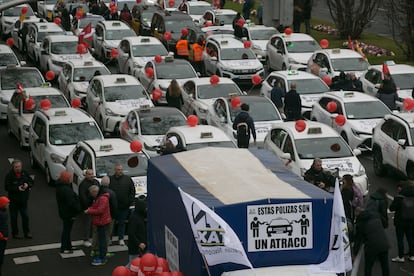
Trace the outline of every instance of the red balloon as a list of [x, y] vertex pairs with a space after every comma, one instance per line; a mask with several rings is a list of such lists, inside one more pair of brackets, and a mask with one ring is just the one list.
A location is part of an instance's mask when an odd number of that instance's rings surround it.
[[110, 53], [110, 57], [113, 59], [117, 57], [119, 53], [119, 51], [115, 48], [111, 50]]
[[145, 69], [146, 76], [149, 78], [153, 78], [154, 74], [154, 72], [153, 68], [149, 67]]
[[130, 147], [131, 151], [137, 153], [135, 152], [140, 152], [142, 149], [142, 144], [141, 142], [137, 140], [133, 140], [130, 144]]
[[48, 99], [44, 99], [40, 101], [40, 108], [43, 110], [49, 110], [51, 107], [51, 103]]
[[155, 88], [152, 93], [152, 99], [155, 101], [157, 101], [161, 99], [162, 95], [162, 90], [158, 88]]
[[24, 109], [25, 107], [25, 109], [30, 111], [31, 110], [35, 107], [36, 104], [33, 98], [30, 97], [27, 101], [25, 101]]
[[243, 45], [244, 43], [244, 48], [251, 48], [252, 44], [251, 41], [247, 41], [249, 40], [245, 41], [244, 41]]
[[289, 28], [286, 28], [284, 32], [286, 36], [287, 35], [291, 35], [293, 31], [292, 30], [292, 29], [288, 27]]
[[203, 25], [206, 27], [214, 26], [212, 25], [214, 24], [210, 21], [205, 21], [207, 22]]
[[168, 272], [170, 270], [169, 265], [166, 259], [164, 258], [158, 257], [158, 263], [156, 271], [156, 274], [160, 274], [160, 276], [162, 272]]
[[252, 81], [254, 85], [257, 85], [261, 83], [262, 81], [262, 79], [260, 75], [255, 75], [252, 77]]
[[162, 62], [162, 56], [158, 55], [157, 54], [154, 58], [155, 62], [158, 63]]
[[78, 98], [73, 98], [71, 102], [71, 106], [74, 108], [77, 108], [81, 106], [81, 100]]
[[238, 97], [233, 97], [231, 100], [231, 107], [234, 109], [236, 109], [240, 107], [241, 103], [241, 99]]
[[165, 32], [163, 36], [166, 41], [170, 41], [172, 39], [172, 35], [171, 32]]
[[335, 118], [335, 122], [338, 126], [342, 126], [346, 123], [346, 119], [345, 116], [340, 114], [339, 116], [338, 114]]
[[12, 47], [14, 45], [14, 41], [13, 38], [9, 37], [11, 38], [9, 38], [6, 40], [6, 44], [10, 47]]
[[295, 124], [295, 127], [296, 131], [301, 132], [303, 132], [306, 128], [306, 122], [303, 120], [297, 120]]
[[321, 48], [325, 49], [326, 48], [329, 46], [329, 41], [326, 39], [322, 39], [320, 42], [320, 44]]
[[187, 36], [188, 34], [188, 29], [186, 28], [182, 28], [181, 33], [182, 36]]
[[82, 44], [78, 44], [77, 47], [77, 53], [81, 55], [86, 53], [87, 51], [87, 49], [85, 45], [81, 43]]
[[182, 272], [178, 271], [173, 271], [172, 273], [171, 271], [171, 276], [184, 276], [184, 274]]
[[24, 15], [28, 12], [28, 8], [25, 6], [21, 8], [21, 14]]
[[55, 73], [53, 71], [49, 70], [50, 71], [47, 71], [45, 75], [46, 79], [46, 80], [51, 81], [55, 79]]
[[327, 76], [325, 76], [324, 75], [323, 80], [329, 87], [331, 85], [332, 81], [331, 77]]
[[403, 105], [404, 110], [409, 111], [413, 110], [414, 108], [414, 100], [410, 98], [406, 98], [405, 100], [404, 98]]
[[144, 274], [149, 273], [155, 272], [156, 268], [158, 264], [158, 261], [156, 256], [150, 253], [145, 253], [141, 258], [140, 264], [139, 267], [140, 269]]
[[187, 124], [191, 127], [195, 127], [198, 123], [198, 117], [194, 115], [189, 115], [191, 116], [188, 116], [187, 120]]
[[169, 7], [174, 7], [175, 3], [175, 1], [173, 0], [169, 0], [168, 3]]
[[245, 23], [245, 20], [241, 18], [239, 19], [238, 20], [236, 23], [238, 26], [243, 27]]
[[215, 85], [219, 83], [220, 79], [217, 75], [212, 75], [210, 78], [210, 83], [213, 85]]
[[139, 4], [140, 4], [142, 0], [136, 0], [136, 3]]
[[112, 276], [130, 276], [130, 270], [124, 266], [119, 266], [115, 268], [112, 272]]
[[62, 24], [61, 23], [61, 19], [58, 17], [57, 16], [54, 20], [54, 23], [58, 25]]
[[329, 111], [331, 113], [335, 112], [337, 110], [337, 106], [336, 102], [332, 101], [328, 102], [328, 103], [326, 107], [327, 111]]

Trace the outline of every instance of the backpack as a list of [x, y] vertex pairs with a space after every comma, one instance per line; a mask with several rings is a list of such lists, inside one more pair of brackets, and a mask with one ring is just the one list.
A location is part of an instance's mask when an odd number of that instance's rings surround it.
[[246, 122], [239, 122], [241, 123], [237, 124], [237, 136], [238, 138], [247, 137], [249, 134], [249, 130], [248, 126]]
[[363, 195], [361, 191], [358, 186], [354, 185], [352, 185], [353, 193], [354, 193], [354, 197], [351, 203], [353, 208], [359, 207], [363, 207], [364, 205], [364, 200]]
[[414, 197], [409, 196], [407, 197], [403, 197], [401, 205], [401, 218], [404, 220], [414, 220]]

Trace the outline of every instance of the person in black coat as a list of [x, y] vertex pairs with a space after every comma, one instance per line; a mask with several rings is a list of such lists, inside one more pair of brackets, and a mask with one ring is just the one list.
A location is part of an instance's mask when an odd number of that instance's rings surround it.
[[12, 233], [13, 238], [18, 239], [23, 238], [17, 234], [19, 234], [18, 223], [18, 214], [20, 213], [22, 220], [24, 236], [30, 239], [32, 238], [29, 228], [28, 203], [29, 195], [34, 182], [32, 178], [29, 173], [22, 169], [22, 162], [16, 159], [12, 163], [12, 169], [8, 173], [5, 178], [5, 189], [8, 193], [8, 197], [10, 200], [10, 204], [9, 208], [10, 212]]
[[398, 96], [396, 86], [394, 82], [389, 74], [384, 74], [384, 79], [382, 84], [380, 88], [378, 89], [377, 96], [388, 108], [392, 110], [396, 110], [396, 101], [398, 101]]
[[180, 86], [177, 80], [173, 79], [167, 89], [166, 94], [166, 100], [169, 107], [174, 107], [181, 111], [183, 106], [184, 102]]
[[138, 199], [135, 204], [135, 208], [129, 220], [128, 231], [128, 237], [129, 239], [128, 246], [129, 262], [127, 266], [128, 267], [133, 259], [142, 256], [147, 249], [147, 208], [146, 199]]
[[351, 72], [349, 75], [350, 77], [351, 85], [351, 89], [352, 91], [363, 92], [362, 83], [356, 76], [355, 73]]
[[296, 85], [295, 83], [291, 83], [290, 90], [286, 94], [284, 100], [284, 112], [286, 116], [286, 120], [289, 121], [295, 121], [301, 119], [301, 99], [299, 95], [296, 90]]
[[60, 176], [56, 184], [56, 197], [58, 208], [59, 215], [63, 223], [63, 227], [61, 237], [61, 245], [60, 252], [66, 254], [73, 253], [73, 248], [71, 242], [71, 232], [73, 225], [75, 217], [79, 214], [80, 210], [80, 203], [79, 199], [77, 195], [73, 190], [71, 185], [72, 183], [72, 174], [68, 171], [63, 171]]
[[62, 26], [65, 31], [70, 31], [71, 29], [71, 21], [69, 11], [68, 12], [67, 8], [63, 8], [61, 12], [61, 24]]
[[356, 231], [354, 249], [356, 255], [363, 243], [364, 245], [365, 257], [365, 263], [364, 268], [365, 272], [364, 276], [370, 276], [372, 273], [372, 268], [376, 260], [380, 262], [383, 276], [390, 276], [388, 258], [389, 242], [385, 230], [382, 226], [381, 220], [377, 213], [362, 210], [361, 208], [356, 208]]
[[[95, 178], [94, 171], [91, 169], [87, 169], [85, 173], [85, 177], [79, 185], [79, 195], [81, 210], [85, 210], [89, 208], [92, 204], [94, 200], [90, 197], [89, 188], [90, 186], [95, 185], [99, 186], [99, 182]], [[84, 243], [84, 246], [88, 247], [92, 246], [89, 240], [91, 236], [91, 231], [92, 225], [91, 220], [91, 216], [82, 212], [80, 214], [80, 223], [83, 231], [82, 231]]]
[[3, 273], [1, 272], [4, 259], [4, 255], [7, 243], [9, 231], [8, 228], [8, 208], [10, 201], [7, 197], [1, 195], [0, 200], [0, 275]]
[[235, 118], [233, 124], [233, 129], [238, 131], [237, 132], [237, 143], [239, 148], [247, 148], [249, 147], [250, 137], [250, 133], [251, 133], [253, 137], [254, 143], [256, 146], [256, 133], [253, 118], [249, 115], [248, 110], [249, 112], [249, 105], [245, 103], [244, 102], [241, 106], [241, 111]]
[[382, 188], [378, 188], [376, 191], [369, 196], [365, 207], [366, 211], [377, 213], [381, 220], [384, 228], [388, 228], [388, 215], [387, 211], [388, 207], [388, 199], [386, 195], [386, 190]]
[[322, 164], [322, 160], [319, 158], [315, 158], [312, 163], [311, 168], [307, 170], [304, 174], [304, 180], [309, 182], [320, 188], [328, 191], [330, 187], [334, 187], [335, 185], [335, 177], [331, 174], [323, 169]]
[[280, 81], [276, 81], [270, 93], [271, 99], [271, 100], [275, 105], [278, 109], [280, 113], [283, 113], [283, 100], [285, 96], [285, 92]]

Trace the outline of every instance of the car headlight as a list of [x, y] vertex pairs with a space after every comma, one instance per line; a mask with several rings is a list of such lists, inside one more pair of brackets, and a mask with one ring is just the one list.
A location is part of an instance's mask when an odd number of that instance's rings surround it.
[[29, 125], [24, 125], [23, 128], [24, 131], [28, 133], [29, 131]]
[[1, 97], [1, 103], [7, 105], [9, 102], [9, 100], [5, 98]]
[[61, 156], [54, 153], [51, 153], [50, 156], [51, 160], [55, 163], [63, 163], [65, 159], [65, 158]]
[[365, 169], [363, 165], [360, 165], [359, 168], [358, 173], [357, 171], [356, 176], [362, 176], [366, 174], [366, 173]]
[[105, 114], [108, 116], [118, 116], [120, 115], [116, 113], [111, 110], [110, 108], [106, 108], [105, 110]]

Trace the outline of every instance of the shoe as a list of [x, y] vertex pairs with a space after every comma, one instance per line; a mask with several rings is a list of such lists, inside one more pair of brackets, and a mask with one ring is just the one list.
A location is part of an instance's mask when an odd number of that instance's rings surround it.
[[98, 257], [96, 258], [94, 258], [91, 264], [91, 265], [95, 266], [99, 266], [104, 265], [107, 263], [107, 259], [105, 258], [102, 259]]
[[64, 250], [62, 251], [61, 249], [61, 253], [64, 254], [72, 254], [73, 252], [73, 250]]
[[19, 235], [13, 235], [13, 239], [23, 239], [23, 237]]
[[34, 237], [29, 233], [27, 233], [23, 236], [27, 239], [31, 239]]
[[73, 246], [71, 248], [72, 251], [77, 250], [80, 248]]
[[[404, 263], [405, 261], [404, 257], [401, 257], [401, 259], [398, 255], [397, 257], [395, 257], [391, 259], [393, 263], [394, 262]], [[414, 261], [414, 256], [413, 259]]]
[[411, 261], [414, 261], [414, 256], [409, 256], [409, 258], [407, 258]]
[[83, 246], [87, 247], [91, 247], [92, 244], [91, 243], [89, 240], [84, 240], [83, 245]]
[[115, 254], [111, 252], [107, 252], [106, 254], [106, 258], [110, 258], [114, 256]]
[[124, 246], [125, 246], [125, 244], [124, 240], [120, 239], [122, 240], [119, 240], [119, 245]]

